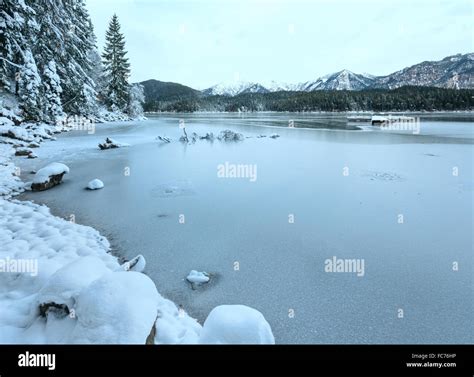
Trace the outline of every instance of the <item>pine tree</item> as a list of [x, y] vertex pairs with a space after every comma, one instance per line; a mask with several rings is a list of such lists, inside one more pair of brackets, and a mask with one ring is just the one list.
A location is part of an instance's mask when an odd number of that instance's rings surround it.
[[64, 116], [64, 114], [60, 98], [62, 91], [60, 80], [56, 70], [56, 64], [54, 60], [51, 60], [45, 68], [43, 73], [43, 77], [44, 96], [43, 100], [44, 104], [44, 114], [48, 121], [56, 122], [58, 118]]
[[24, 54], [24, 64], [19, 73], [19, 93], [21, 101], [21, 105], [25, 118], [31, 120], [42, 120], [41, 102], [40, 95], [41, 79], [38, 72], [35, 60], [30, 50], [26, 50]]
[[120, 26], [117, 15], [114, 14], [108, 28], [106, 35], [106, 46], [103, 54], [104, 64], [104, 69], [106, 76], [106, 87], [105, 92], [107, 104], [112, 111], [116, 110], [125, 111], [129, 101], [129, 89], [128, 78], [130, 74], [130, 65], [126, 57], [125, 42], [124, 36], [120, 31]]
[[33, 9], [22, 1], [14, 0], [1, 0], [0, 17], [0, 86], [8, 91], [13, 93], [17, 91], [17, 87], [13, 84], [20, 68], [23, 63], [23, 59], [24, 51], [32, 45], [32, 37], [38, 29], [37, 24], [34, 18], [35, 13]]

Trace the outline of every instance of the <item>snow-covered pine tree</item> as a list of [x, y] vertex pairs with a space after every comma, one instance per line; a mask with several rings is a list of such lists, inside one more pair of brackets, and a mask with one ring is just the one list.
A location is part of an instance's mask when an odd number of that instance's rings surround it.
[[130, 74], [130, 65], [126, 56], [125, 43], [124, 35], [120, 31], [120, 26], [118, 18], [115, 13], [109, 24], [109, 28], [106, 32], [106, 43], [103, 55], [104, 63], [104, 69], [106, 76], [106, 85], [105, 92], [107, 104], [111, 110], [116, 110], [125, 111], [128, 105], [129, 99], [129, 89], [128, 78]]
[[40, 95], [41, 79], [39, 75], [34, 57], [30, 50], [26, 50], [24, 53], [24, 63], [19, 72], [19, 94], [21, 101], [21, 107], [24, 113], [25, 119], [32, 120], [42, 120], [41, 101]]
[[15, 93], [18, 88], [14, 83], [20, 68], [23, 63], [23, 57], [25, 49], [29, 48], [32, 43], [31, 38], [37, 30], [38, 26], [35, 20], [35, 11], [22, 0], [1, 0], [0, 15], [0, 86], [10, 92]]
[[144, 89], [143, 85], [139, 84], [134, 84], [130, 86], [129, 95], [129, 102], [127, 111], [128, 115], [135, 118], [143, 116], [143, 104], [145, 101]]
[[44, 94], [43, 98], [44, 110], [43, 112], [46, 119], [44, 119], [54, 123], [61, 117], [64, 116], [60, 97], [62, 92], [61, 84], [60, 79], [57, 73], [55, 60], [51, 60], [44, 69], [43, 74], [43, 84]]
[[94, 43], [95, 38], [87, 9], [84, 0], [63, 0], [68, 22], [67, 30], [64, 37], [65, 51], [65, 58], [63, 62], [65, 67], [65, 75], [62, 77], [65, 82], [63, 86], [63, 104], [65, 111], [73, 114], [82, 115], [89, 115], [93, 113], [97, 107], [94, 81], [91, 79], [92, 65], [89, 59], [89, 52], [95, 48]]

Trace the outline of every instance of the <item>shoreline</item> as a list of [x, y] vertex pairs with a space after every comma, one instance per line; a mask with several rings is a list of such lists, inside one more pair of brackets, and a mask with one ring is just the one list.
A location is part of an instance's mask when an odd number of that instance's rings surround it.
[[[35, 260], [40, 265], [40, 287], [35, 287], [39, 282], [33, 281], [33, 291], [29, 291], [17, 303], [15, 299], [8, 299], [8, 289], [5, 293], [0, 292], [0, 305], [5, 312], [4, 321], [0, 321], [0, 327], [3, 333], [0, 337], [0, 343], [7, 344], [21, 343], [26, 345], [34, 340], [20, 340], [28, 337], [28, 330], [31, 325], [36, 328], [45, 326], [39, 316], [32, 325], [31, 319], [26, 323], [22, 323], [17, 329], [7, 324], [13, 320], [7, 318], [9, 312], [15, 312], [18, 305], [28, 297], [29, 300], [37, 296], [45, 289], [41, 282], [48, 282], [64, 269], [71, 269], [71, 265], [90, 262], [87, 258], [95, 258], [92, 265], [85, 267], [88, 271], [98, 269], [97, 264], [102, 265], [100, 259], [108, 260], [107, 267], [99, 267], [105, 271], [109, 271], [107, 277], [114, 276], [121, 277], [113, 271], [126, 272], [127, 280], [131, 286], [140, 287], [139, 291], [134, 293], [137, 304], [135, 309], [127, 313], [128, 319], [136, 322], [131, 324], [131, 328], [123, 334], [101, 334], [101, 330], [86, 328], [81, 332], [85, 331], [86, 335], [79, 335], [79, 343], [95, 343], [92, 339], [100, 339], [99, 343], [108, 343], [112, 344], [129, 343], [144, 344], [150, 340], [156, 344], [166, 343], [175, 344], [197, 344], [202, 325], [182, 311], [171, 301], [160, 295], [156, 288], [155, 282], [140, 270], [131, 270], [120, 268], [127, 259], [124, 252], [117, 246], [109, 242], [110, 235], [104, 236], [102, 232], [91, 226], [69, 221], [53, 212], [49, 206], [39, 201], [25, 199], [20, 197], [26, 192], [25, 184], [16, 173], [19, 168], [15, 162], [14, 144], [6, 143], [5, 138], [0, 141], [0, 146], [6, 145], [1, 150], [6, 154], [0, 154], [0, 166], [9, 167], [12, 172], [11, 176], [6, 175], [0, 178], [0, 188], [12, 186], [10, 191], [1, 191], [0, 200], [0, 212], [4, 213], [2, 217], [10, 223], [15, 221], [16, 216], [22, 216], [19, 212], [36, 213], [41, 214], [41, 217], [47, 219], [46, 223], [52, 231], [58, 232], [60, 225], [69, 229], [67, 236], [63, 236], [60, 230], [61, 237], [74, 249], [76, 247], [75, 242], [70, 243], [67, 240], [76, 229], [78, 233], [75, 237], [83, 238], [78, 244], [84, 243], [99, 242], [102, 246], [94, 252], [100, 258], [83, 256], [81, 251], [75, 256], [68, 257], [61, 251], [56, 251], [55, 258], [61, 260], [59, 267], [50, 272], [48, 267], [44, 270], [41, 256], [37, 256]], [[63, 343], [70, 344], [77, 343], [76, 339], [56, 334], [55, 323], [42, 329], [44, 338], [40, 343], [50, 343], [49, 338], [59, 337], [63, 341], [56, 339], [51, 342], [56, 343]], [[16, 255], [16, 247], [12, 245], [9, 253], [8, 247], [0, 255], [1, 259], [6, 252], [6, 258], [21, 261]], [[157, 304], [158, 313], [163, 313], [157, 317], [150, 308]], [[141, 306], [145, 307], [144, 313], [148, 312], [148, 321], [143, 321], [144, 315], [141, 310]], [[119, 312], [116, 319], [107, 318], [111, 323], [120, 322]], [[11, 274], [0, 274], [0, 279], [10, 279]], [[146, 280], [136, 282], [138, 275], [146, 276]], [[102, 124], [124, 123], [124, 121], [107, 121]], [[0, 236], [3, 236], [3, 226], [0, 230]], [[76, 317], [66, 317], [65, 321], [72, 318], [76, 320]], [[8, 217], [9, 208], [13, 209]], [[56, 290], [61, 290], [61, 286], [57, 286]], [[39, 250], [37, 245], [32, 250]], [[99, 280], [107, 279], [96, 276]], [[14, 244], [16, 237], [14, 236], [12, 242]], [[24, 242], [20, 236], [18, 241]], [[150, 334], [156, 335], [149, 339]], [[124, 292], [127, 297], [131, 295]], [[78, 322], [76, 327], [82, 325]], [[80, 270], [84, 271], [84, 265]], [[38, 276], [38, 270], [34, 276]], [[50, 276], [41, 277], [45, 274]], [[164, 335], [159, 333], [164, 331]], [[34, 342], [38, 342], [37, 338]]]

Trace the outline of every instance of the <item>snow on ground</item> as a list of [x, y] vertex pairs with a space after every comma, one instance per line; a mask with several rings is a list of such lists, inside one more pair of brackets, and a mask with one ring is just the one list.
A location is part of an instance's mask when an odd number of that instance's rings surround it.
[[14, 195], [18, 193], [23, 191], [24, 184], [19, 178], [19, 171], [11, 161], [11, 157], [14, 153], [14, 149], [10, 145], [4, 144], [0, 144], [0, 197], [9, 198]]

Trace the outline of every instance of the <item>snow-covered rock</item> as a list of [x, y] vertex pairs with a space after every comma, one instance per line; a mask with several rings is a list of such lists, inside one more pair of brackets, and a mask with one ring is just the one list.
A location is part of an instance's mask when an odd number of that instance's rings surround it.
[[145, 270], [146, 264], [146, 260], [141, 254], [126, 262], [120, 266], [120, 269], [126, 271], [131, 271], [142, 272]]
[[110, 138], [106, 138], [105, 142], [99, 144], [99, 148], [102, 150], [111, 149], [129, 146], [129, 144], [125, 143], [120, 143]]
[[159, 295], [152, 280], [144, 274], [132, 271], [128, 272], [120, 271], [107, 274], [95, 281], [78, 296], [75, 310], [78, 320], [77, 324], [71, 336], [72, 343], [81, 344], [90, 344], [94, 343], [105, 344], [144, 344], [155, 322], [157, 315]]
[[43, 168], [37, 171], [33, 179], [31, 187], [32, 191], [42, 191], [48, 189], [57, 185], [61, 182], [64, 175], [69, 173], [69, 168], [64, 164], [55, 162], [50, 164]]
[[3, 136], [23, 141], [30, 142], [34, 140], [34, 137], [24, 128], [20, 126], [8, 125], [3, 125], [5, 126], [0, 126], [0, 135]]
[[209, 274], [205, 272], [199, 272], [195, 270], [191, 270], [186, 279], [191, 283], [199, 285], [201, 284], [208, 283], [210, 279]]
[[77, 259], [61, 268], [52, 275], [46, 282], [39, 292], [37, 298], [38, 306], [43, 307], [52, 303], [59, 305], [65, 305], [67, 308], [67, 314], [69, 314], [69, 310], [73, 308], [81, 291], [94, 281], [110, 271], [105, 264], [103, 260], [95, 256], [87, 256]]
[[274, 344], [275, 340], [270, 326], [261, 313], [255, 309], [242, 305], [222, 305], [213, 309], [207, 318], [202, 329], [200, 339], [200, 344]]
[[235, 132], [231, 130], [224, 130], [219, 133], [218, 138], [219, 140], [228, 142], [231, 141], [240, 141], [244, 139], [244, 136], [240, 133]]
[[94, 179], [90, 181], [87, 186], [87, 189], [92, 190], [102, 189], [104, 186], [103, 182], [101, 180], [97, 179]]

